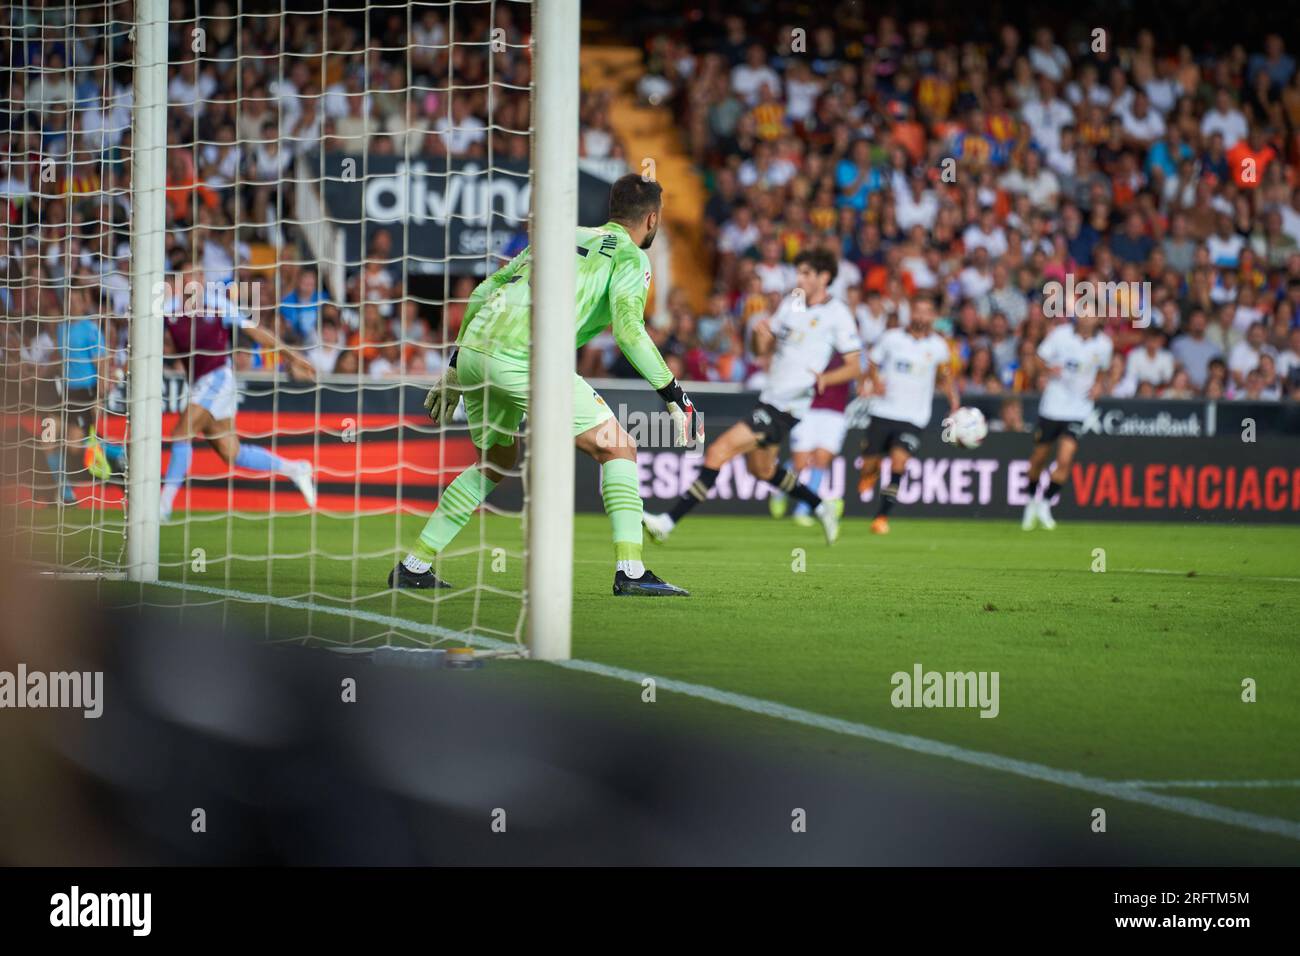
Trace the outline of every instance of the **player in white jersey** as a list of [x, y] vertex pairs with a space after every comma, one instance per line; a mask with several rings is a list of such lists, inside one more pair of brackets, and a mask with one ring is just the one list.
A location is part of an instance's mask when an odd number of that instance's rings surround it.
[[[1092, 312], [1080, 309], [1076, 315], [1074, 328], [1068, 325], [1058, 326], [1044, 338], [1038, 349], [1038, 357], [1047, 367], [1050, 378], [1039, 402], [1038, 419], [1028, 473], [1031, 497], [1024, 510], [1021, 528], [1031, 531], [1037, 523], [1050, 530], [1055, 527], [1050, 502], [1067, 482], [1077, 450], [1084, 420], [1092, 413], [1095, 399], [1102, 393], [1104, 379], [1113, 359], [1113, 343], [1100, 329], [1098, 320]], [[1045, 490], [1039, 486], [1041, 475], [1056, 452], [1056, 458]]]
[[[790, 457], [788, 461], [790, 469], [797, 475], [809, 474], [804, 484], [819, 494], [823, 479], [829, 475], [833, 461], [842, 449], [848, 426], [845, 412], [854, 389], [851, 380], [836, 385], [824, 386], [814, 397], [810, 406], [791, 431], [789, 438]], [[770, 514], [778, 519], [784, 516], [788, 505], [788, 496], [778, 489], [769, 497]], [[811, 526], [814, 522], [808, 503], [801, 501], [795, 503], [793, 522], [802, 526]], [[833, 352], [825, 370], [828, 374], [844, 364], [839, 352]]]
[[886, 331], [868, 353], [869, 364], [861, 393], [868, 398], [874, 396], [871, 406], [871, 421], [866, 432], [859, 492], [863, 493], [879, 484], [882, 458], [888, 454], [890, 461], [890, 483], [879, 491], [877, 514], [871, 525], [871, 532], [886, 535], [889, 531], [888, 515], [896, 503], [900, 484], [908, 461], [919, 449], [922, 433], [930, 421], [936, 382], [942, 387], [954, 413], [960, 406], [954, 378], [951, 373], [949, 346], [946, 340], [932, 331], [936, 308], [932, 298], [923, 295], [912, 301], [907, 329], [896, 328]]
[[[843, 500], [825, 500], [799, 482], [795, 473], [780, 466], [778, 458], [782, 441], [809, 408], [815, 395], [833, 386], [853, 380], [858, 375], [861, 344], [854, 319], [842, 302], [831, 298], [827, 291], [837, 272], [837, 257], [823, 250], [809, 250], [796, 257], [796, 287], [771, 318], [754, 322], [752, 349], [757, 356], [772, 355], [766, 382], [749, 420], [737, 422], [707, 446], [699, 476], [668, 514], [646, 514], [643, 521], [653, 539], [662, 542], [689, 511], [708, 497], [722, 467], [732, 459], [744, 454], [749, 472], [798, 501], [806, 502], [823, 527], [828, 544], [837, 540]], [[840, 353], [844, 364], [831, 371], [825, 371], [833, 353]]]

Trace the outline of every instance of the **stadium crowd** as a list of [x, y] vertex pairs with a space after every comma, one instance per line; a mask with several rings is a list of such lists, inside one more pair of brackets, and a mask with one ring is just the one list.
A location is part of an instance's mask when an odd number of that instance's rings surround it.
[[[321, 184], [324, 166], [317, 157], [331, 151], [503, 162], [528, 160], [530, 115], [529, 4], [458, 5], [453, 23], [446, 3], [339, 13], [245, 12], [230, 0], [200, 4], [170, 0], [166, 174], [167, 268], [174, 271], [187, 259], [200, 264], [207, 282], [240, 282], [240, 304], [292, 346], [306, 349], [317, 370], [384, 378], [438, 371], [475, 281], [469, 276], [434, 277], [418, 286], [387, 232], [363, 227], [364, 260], [346, 265], [346, 289], [330, 289], [298, 223], [298, 180]], [[30, 378], [56, 376], [58, 324], [64, 314], [100, 324], [113, 369], [125, 367], [130, 292], [128, 282], [132, 115], [132, 5], [116, 2], [12, 4], [0, 17], [0, 315], [9, 320], [4, 343], [9, 374]], [[616, 160], [623, 154], [609, 127], [607, 94], [588, 92], [581, 99], [583, 157]], [[281, 360], [244, 342], [235, 359], [240, 369], [275, 367]], [[68, 286], [83, 286], [90, 295], [68, 297]]]
[[[745, 327], [793, 288], [793, 256], [810, 246], [834, 250], [841, 262], [835, 290], [855, 312], [868, 343], [907, 317], [912, 296], [933, 295], [964, 393], [1037, 392], [1045, 374], [1033, 351], [1058, 317], [1050, 305], [1050, 282], [1122, 283], [1133, 295], [1115, 302], [1104, 328], [1116, 346], [1107, 389], [1110, 395], [1300, 400], [1300, 74], [1282, 36], [1268, 35], [1258, 50], [1226, 45], [1215, 55], [1159, 46], [1149, 30], [1128, 38], [1083, 33], [1067, 40], [1048, 30], [1002, 25], [993, 44], [938, 37], [942, 25], [884, 17], [862, 32], [788, 22], [757, 32], [755, 22], [733, 13], [649, 38], [643, 96], [670, 102], [710, 190], [705, 219], [715, 285], [707, 310], [696, 315], [678, 295], [661, 344], [684, 377], [743, 382], [762, 372], [746, 350]], [[586, 358], [589, 374], [606, 363], [598, 352]]]
[[[1234, 44], [1212, 55], [1159, 46], [1150, 32], [1102, 39], [1003, 25], [992, 44], [943, 39], [934, 24], [883, 17], [865, 31], [755, 23], [732, 14], [648, 38], [644, 94], [673, 108], [710, 190], [704, 220], [715, 288], [704, 311], [693, 310], [681, 290], [668, 290], [671, 324], [652, 331], [681, 378], [753, 383], [763, 367], [749, 352], [745, 328], [793, 287], [793, 256], [812, 245], [834, 249], [841, 262], [835, 290], [855, 312], [867, 341], [906, 318], [913, 295], [934, 295], [964, 393], [1037, 392], [1045, 374], [1032, 355], [1055, 318], [1044, 313], [1051, 282], [1124, 283], [1142, 291], [1105, 325], [1117, 348], [1107, 390], [1114, 396], [1298, 399], [1300, 390], [1300, 72], [1282, 37], [1270, 34], [1255, 51]], [[307, 350], [318, 370], [388, 378], [439, 370], [475, 279], [460, 275], [417, 290], [386, 231], [368, 231], [363, 261], [349, 265], [345, 290], [327, 290], [298, 225], [296, 178], [320, 179], [313, 157], [330, 150], [527, 159], [529, 122], [527, 6], [505, 3], [457, 12], [456, 35], [489, 40], [452, 43], [445, 5], [419, 4], [370, 14], [238, 14], [230, 0], [205, 4], [197, 21], [185, 0], [172, 0], [168, 86], [167, 247], [169, 268], [193, 258], [210, 280], [240, 279], [284, 341]], [[132, 88], [130, 2], [12, 6], [5, 17], [0, 69], [0, 308], [8, 322], [5, 346], [30, 366], [53, 353], [52, 323], [75, 307], [103, 324], [111, 366], [125, 363]], [[623, 152], [609, 125], [606, 93], [582, 93], [582, 155], [618, 159]], [[579, 359], [584, 374], [633, 374], [607, 339], [597, 339]], [[244, 349], [239, 367], [274, 367], [278, 357]], [[70, 283], [94, 293], [69, 299]]]

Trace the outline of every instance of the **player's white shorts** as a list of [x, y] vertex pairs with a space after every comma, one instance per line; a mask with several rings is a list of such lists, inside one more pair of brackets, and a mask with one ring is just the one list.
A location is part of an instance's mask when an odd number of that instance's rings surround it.
[[810, 452], [822, 448], [837, 454], [842, 448], [847, 430], [847, 418], [843, 412], [825, 408], [809, 408], [791, 431], [790, 446], [792, 452]]
[[228, 365], [207, 373], [194, 381], [189, 394], [189, 402], [207, 410], [216, 422], [233, 418], [237, 408], [237, 390], [233, 368]]

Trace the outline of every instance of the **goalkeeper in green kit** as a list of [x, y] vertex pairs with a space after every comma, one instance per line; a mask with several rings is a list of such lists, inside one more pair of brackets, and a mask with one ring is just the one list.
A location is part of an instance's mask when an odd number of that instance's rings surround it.
[[[429, 392], [425, 405], [434, 423], [448, 421], [463, 396], [472, 440], [484, 455], [481, 464], [467, 468], [447, 486], [412, 551], [389, 573], [389, 587], [426, 589], [450, 587], [433, 572], [433, 564], [501, 480], [517, 466], [515, 436], [528, 409], [531, 308], [531, 248], [527, 248], [479, 285], [470, 297], [449, 370]], [[671, 373], [644, 326], [644, 310], [652, 273], [645, 251], [653, 242], [660, 222], [662, 187], [631, 173], [612, 184], [609, 202], [609, 222], [602, 227], [577, 229], [576, 257], [575, 348], [580, 348], [609, 325], [623, 354], [666, 402], [672, 418], [674, 446], [687, 448], [704, 441], [703, 420]], [[642, 564], [642, 503], [638, 487], [635, 445], [599, 394], [578, 375], [573, 376], [575, 445], [602, 466], [602, 497], [612, 525], [615, 558], [614, 595], [687, 596], [689, 592], [659, 579]]]

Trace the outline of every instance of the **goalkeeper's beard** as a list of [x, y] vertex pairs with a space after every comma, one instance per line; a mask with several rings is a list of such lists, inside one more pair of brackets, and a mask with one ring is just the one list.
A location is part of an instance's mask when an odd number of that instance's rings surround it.
[[639, 248], [644, 251], [649, 249], [657, 235], [658, 224], [652, 231], [648, 232], [639, 245]]

